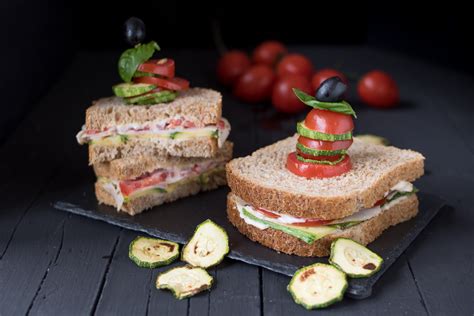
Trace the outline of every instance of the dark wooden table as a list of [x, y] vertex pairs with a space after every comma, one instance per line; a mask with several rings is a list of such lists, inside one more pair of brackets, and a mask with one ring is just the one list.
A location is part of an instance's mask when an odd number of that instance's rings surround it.
[[[128, 258], [128, 244], [138, 234], [120, 228], [53, 209], [50, 204], [64, 195], [64, 189], [87, 178], [93, 181], [92, 172], [87, 166], [87, 149], [76, 144], [74, 136], [84, 122], [84, 110], [92, 100], [111, 93], [111, 84], [117, 82], [116, 64], [118, 53], [79, 53], [61, 79], [18, 127], [1, 150], [2, 198], [0, 214], [0, 315], [73, 315], [77, 314], [144, 315], [296, 315], [309, 313], [294, 303], [285, 288], [290, 278], [252, 266], [228, 260], [211, 271], [218, 282], [212, 291], [179, 302], [168, 292], [156, 290], [154, 285], [157, 274], [163, 269], [149, 270], [136, 268]], [[307, 53], [317, 66], [338, 66], [350, 75], [359, 75], [373, 68], [382, 68], [393, 74], [401, 89], [402, 107], [388, 111], [378, 111], [353, 103], [358, 113], [357, 132], [383, 135], [400, 147], [417, 149], [426, 156], [426, 175], [417, 184], [420, 190], [443, 196], [449, 203], [405, 253], [377, 284], [372, 297], [360, 301], [348, 299], [317, 314], [349, 314], [474, 315], [474, 179], [474, 115], [474, 81], [469, 77], [440, 67], [379, 51], [354, 47], [294, 47], [295, 51]], [[234, 126], [230, 137], [236, 144], [236, 156], [248, 154], [257, 148], [292, 134], [297, 120], [303, 116], [284, 118], [277, 115], [268, 106], [250, 106], [237, 101], [224, 91], [224, 113]], [[178, 74], [186, 74], [194, 86], [218, 87], [214, 74], [216, 53], [203, 51], [167, 52], [176, 57]]]

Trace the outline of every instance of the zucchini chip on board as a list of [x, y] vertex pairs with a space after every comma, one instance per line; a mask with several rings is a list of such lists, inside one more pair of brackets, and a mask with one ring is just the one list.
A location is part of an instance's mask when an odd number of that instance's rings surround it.
[[208, 274], [206, 270], [198, 267], [194, 267], [188, 265], [184, 266], [173, 268], [163, 273], [159, 274], [156, 283], [156, 287], [159, 289], [167, 289], [171, 290], [177, 299], [183, 299], [194, 295], [200, 292], [211, 288], [213, 281], [213, 277]]
[[369, 277], [375, 273], [380, 269], [383, 262], [382, 258], [364, 246], [350, 239], [344, 238], [340, 238], [332, 242], [331, 247], [331, 252], [329, 262], [343, 271], [350, 277], [355, 278]]
[[323, 308], [341, 300], [348, 285], [346, 275], [338, 269], [328, 264], [317, 263], [303, 268], [296, 271], [287, 288], [296, 303], [301, 305], [307, 309]]
[[178, 258], [179, 254], [179, 245], [173, 242], [152, 238], [139, 236], [130, 243], [129, 250], [129, 257], [137, 266], [145, 268], [154, 268], [169, 264]]
[[228, 236], [224, 229], [209, 219], [198, 225], [192, 238], [183, 248], [181, 259], [196, 267], [208, 268], [221, 262], [226, 254], [229, 252]]

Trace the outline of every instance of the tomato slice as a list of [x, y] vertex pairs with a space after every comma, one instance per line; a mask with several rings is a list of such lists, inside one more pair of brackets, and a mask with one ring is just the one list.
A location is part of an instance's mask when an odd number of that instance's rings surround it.
[[331, 134], [343, 134], [352, 131], [354, 127], [352, 116], [327, 110], [313, 109], [308, 113], [305, 119], [305, 126], [309, 129], [324, 133]]
[[327, 224], [333, 221], [334, 220], [324, 220], [310, 219], [306, 219], [305, 222], [293, 223], [290, 225], [297, 226], [305, 227], [318, 226], [322, 226]]
[[[292, 223], [288, 225], [301, 226], [307, 227], [312, 226], [319, 226], [324, 225], [332, 221], [333, 220], [324, 220], [312, 219], [298, 218], [304, 220], [304, 222], [302, 222]], [[256, 208], [257, 211], [270, 218], [272, 218], [276, 219], [282, 216], [280, 215], [275, 213], [261, 208]]]
[[386, 201], [386, 198], [385, 197], [375, 203], [373, 207], [379, 206], [383, 205]]
[[272, 218], [276, 218], [274, 219], [281, 217], [280, 215], [274, 213], [261, 208], [256, 208], [257, 211], [265, 215], [266, 216]]
[[185, 90], [189, 88], [189, 81], [186, 80], [181, 78], [176, 77], [172, 78], [162, 78], [156, 77], [144, 76], [142, 77], [137, 77], [132, 80], [136, 83], [146, 83], [156, 85], [156, 86], [171, 90]]
[[119, 183], [120, 189], [124, 196], [129, 196], [134, 192], [140, 189], [148, 187], [154, 186], [166, 180], [168, 176], [168, 172], [164, 171], [165, 172], [156, 172], [148, 176], [134, 180], [124, 180]]
[[312, 156], [314, 155], [304, 153], [297, 149], [297, 154], [303, 158], [308, 159], [323, 161], [328, 161], [333, 162], [338, 160], [341, 159], [342, 154], [331, 156]]
[[302, 136], [299, 136], [298, 141], [298, 143], [302, 144], [304, 146], [312, 149], [321, 150], [338, 150], [347, 149], [352, 145], [353, 141], [352, 139], [348, 140], [338, 141], [330, 141], [316, 140]]
[[175, 63], [173, 59], [165, 58], [163, 59], [152, 59], [145, 62], [139, 65], [137, 70], [143, 72], [151, 73], [163, 76], [170, 78], [173, 78], [175, 74]]
[[351, 169], [352, 165], [349, 156], [345, 154], [345, 158], [339, 163], [335, 165], [317, 164], [299, 161], [296, 156], [296, 152], [293, 152], [288, 155], [287, 160], [286, 166], [288, 170], [296, 175], [301, 176], [307, 178], [326, 178], [338, 176], [347, 172]]

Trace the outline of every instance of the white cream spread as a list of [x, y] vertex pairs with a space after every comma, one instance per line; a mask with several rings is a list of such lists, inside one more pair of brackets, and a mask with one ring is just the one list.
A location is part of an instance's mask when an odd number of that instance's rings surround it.
[[[213, 132], [217, 132], [218, 138], [218, 146], [222, 147], [230, 132], [230, 123], [225, 118], [221, 118], [220, 124], [203, 127], [186, 127], [184, 126], [166, 127], [164, 121], [141, 124], [134, 123], [112, 126], [103, 131], [96, 131], [86, 130], [86, 126], [83, 126], [80, 132], [76, 136], [77, 142], [82, 145], [92, 141], [98, 141], [110, 137], [119, 135], [136, 136], [166, 136], [178, 132], [185, 132], [191, 135], [195, 134], [198, 137], [204, 135], [212, 135]], [[187, 120], [180, 119], [184, 122]], [[170, 122], [169, 118], [166, 122]]]
[[117, 181], [111, 181], [109, 182], [104, 182], [103, 187], [113, 198], [115, 202], [117, 209], [119, 209], [123, 206], [124, 198], [121, 192]]
[[[266, 216], [260, 212], [256, 211], [253, 207], [241, 199], [237, 197], [236, 205], [240, 216], [247, 224], [251, 225], [263, 230], [269, 227], [269, 226], [246, 217], [243, 213], [244, 208], [255, 217], [268, 221], [283, 224], [292, 224], [305, 222], [307, 219], [294, 217], [286, 214], [282, 214], [277, 212], [269, 211], [281, 217], [273, 218]], [[407, 196], [402, 196], [380, 206], [376, 206], [371, 208], [363, 209], [351, 215], [341, 219], [335, 220], [325, 225], [341, 224], [344, 223], [365, 221], [374, 217], [396, 204], [408, 198]], [[412, 192], [414, 189], [413, 184], [406, 181], [400, 181], [387, 192], [384, 196], [388, 199], [392, 198], [397, 192]]]

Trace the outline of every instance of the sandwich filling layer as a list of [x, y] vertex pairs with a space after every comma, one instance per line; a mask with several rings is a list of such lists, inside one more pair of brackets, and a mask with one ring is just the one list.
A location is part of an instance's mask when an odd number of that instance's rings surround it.
[[103, 130], [88, 130], [84, 125], [80, 132], [75, 136], [79, 144], [119, 144], [132, 138], [163, 139], [186, 139], [203, 137], [214, 138], [218, 139], [218, 146], [222, 147], [230, 132], [230, 124], [225, 118], [221, 118], [216, 125], [211, 125], [203, 126], [199, 123], [181, 116], [175, 117], [160, 121], [141, 124], [127, 124], [108, 127]]
[[384, 196], [384, 198], [378, 201], [373, 207], [364, 209], [344, 218], [331, 220], [322, 220], [294, 217], [286, 214], [255, 207], [238, 198], [236, 204], [239, 215], [248, 225], [251, 225], [263, 230], [270, 228], [282, 231], [300, 239], [310, 244], [319, 239], [331, 233], [357, 225], [374, 217], [389, 209], [394, 205], [402, 201], [412, 194], [416, 193], [417, 189], [410, 183], [406, 181], [401, 181], [390, 189]]
[[99, 176], [98, 181], [102, 186], [114, 199], [116, 208], [120, 210], [123, 205], [134, 199], [150, 194], [161, 194], [170, 193], [175, 190], [178, 186], [193, 181], [198, 181], [201, 183], [207, 183], [211, 175], [217, 172], [222, 172], [225, 168], [225, 162], [217, 162], [211, 161], [178, 168], [159, 169], [141, 176], [135, 179], [120, 181]]

